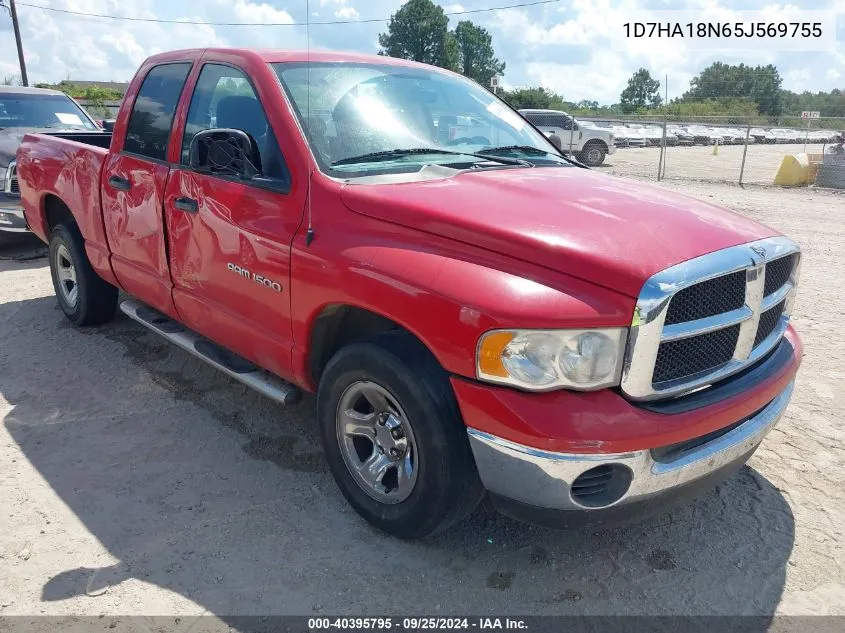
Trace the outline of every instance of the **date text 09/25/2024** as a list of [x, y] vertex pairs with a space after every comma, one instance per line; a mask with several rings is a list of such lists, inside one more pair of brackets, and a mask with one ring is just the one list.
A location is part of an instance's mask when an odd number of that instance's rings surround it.
[[431, 617], [418, 616], [401, 618], [383, 617], [320, 617], [308, 619], [308, 631], [333, 630], [368, 630], [385, 631], [389, 630], [408, 631], [441, 630], [526, 630], [528, 626], [525, 620], [516, 618], [482, 617]]

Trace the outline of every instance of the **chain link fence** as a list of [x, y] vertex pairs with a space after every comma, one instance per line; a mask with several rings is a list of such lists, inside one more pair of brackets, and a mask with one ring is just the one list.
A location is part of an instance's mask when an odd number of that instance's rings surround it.
[[614, 117], [578, 117], [579, 124], [589, 127], [593, 126], [613, 132], [618, 150], [608, 158], [602, 168], [619, 175], [654, 180], [679, 179], [746, 184], [772, 185], [785, 156], [807, 153], [810, 163], [820, 162], [822, 154], [845, 128], [845, 119], [828, 117], [805, 119], [794, 116], [771, 117], [749, 116], [627, 116]]

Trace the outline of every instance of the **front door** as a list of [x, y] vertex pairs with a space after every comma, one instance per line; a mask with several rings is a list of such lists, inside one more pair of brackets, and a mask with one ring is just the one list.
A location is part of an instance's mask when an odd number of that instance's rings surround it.
[[[279, 375], [290, 377], [292, 338], [289, 285], [291, 243], [304, 211], [289, 195], [290, 178], [275, 135], [249, 79], [241, 70], [228, 65], [207, 63], [202, 67], [189, 107], [182, 146], [181, 165], [170, 172], [164, 198], [174, 302], [181, 319], [194, 330]], [[227, 173], [225, 167], [208, 174], [192, 170], [188, 159], [191, 141], [198, 131], [212, 128], [233, 128], [243, 130], [255, 140], [259, 150], [259, 177], [245, 181]]]
[[562, 113], [550, 115], [549, 122], [552, 126], [547, 129], [559, 137], [561, 141], [561, 149], [568, 153], [571, 151], [573, 154], [579, 150], [579, 141], [578, 134], [575, 130], [574, 120], [568, 115]]
[[192, 64], [187, 62], [161, 64], [150, 69], [140, 88], [129, 117], [122, 150], [110, 154], [103, 169], [101, 193], [105, 229], [112, 255], [112, 266], [119, 283], [127, 292], [166, 313], [174, 315], [163, 223], [163, 200], [169, 169], [166, 157], [169, 137], [176, 107]]

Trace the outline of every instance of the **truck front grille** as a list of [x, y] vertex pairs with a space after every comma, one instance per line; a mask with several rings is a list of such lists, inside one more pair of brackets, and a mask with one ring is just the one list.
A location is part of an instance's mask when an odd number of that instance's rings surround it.
[[711, 316], [741, 308], [745, 302], [745, 271], [738, 272], [719, 277], [690, 286], [680, 291], [672, 298], [666, 318], [666, 324], [681, 323]]
[[754, 345], [756, 346], [763, 342], [776, 328], [783, 314], [786, 301], [782, 301], [775, 306], [767, 310], [761, 314], [760, 319], [755, 338]]
[[683, 263], [656, 274], [646, 282], [639, 298], [628, 344], [621, 385], [623, 392], [632, 399], [650, 400], [678, 395], [716, 382], [757, 362], [779, 341], [786, 329], [794, 297], [800, 263], [798, 246], [786, 238], [778, 237], [722, 250]]
[[693, 375], [722, 366], [732, 359], [741, 326], [735, 325], [730, 327], [700, 335], [663, 343], [659, 347], [652, 381], [658, 383]]
[[796, 253], [767, 263], [766, 268], [766, 272], [764, 296], [769, 296], [783, 286], [788, 280], [797, 262], [798, 256]]
[[4, 192], [8, 195], [19, 196], [20, 194], [19, 184], [17, 174], [16, 165], [16, 161], [12, 161], [8, 166], [6, 172], [5, 180], [3, 184], [4, 188]]

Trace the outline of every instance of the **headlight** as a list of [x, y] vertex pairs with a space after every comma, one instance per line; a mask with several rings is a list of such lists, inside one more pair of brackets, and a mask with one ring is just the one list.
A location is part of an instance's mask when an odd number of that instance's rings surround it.
[[510, 385], [532, 391], [546, 391], [562, 388], [581, 390], [593, 390], [618, 384], [627, 332], [626, 328], [605, 328], [601, 329], [555, 330], [497, 330], [485, 333], [479, 340], [477, 352], [477, 377], [484, 381]]

